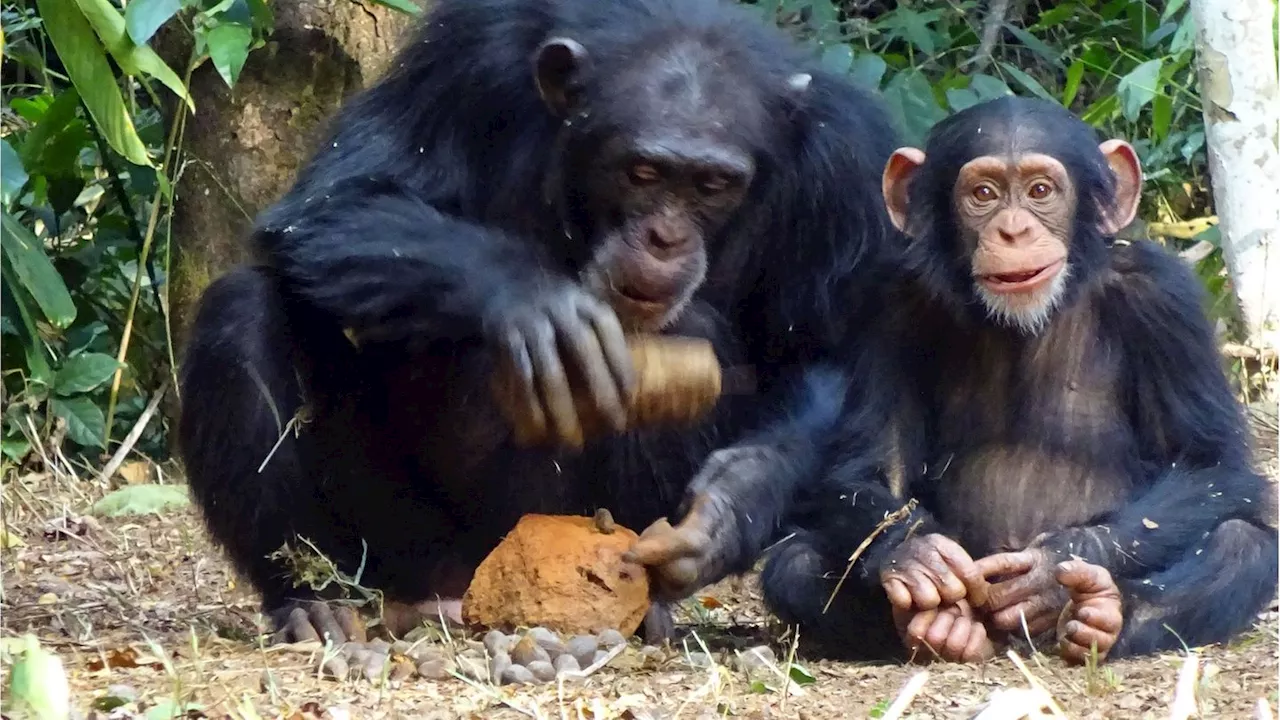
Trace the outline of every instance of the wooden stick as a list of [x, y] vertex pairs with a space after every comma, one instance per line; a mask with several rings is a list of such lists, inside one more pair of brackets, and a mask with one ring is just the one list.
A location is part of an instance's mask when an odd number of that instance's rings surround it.
[[133, 448], [158, 408], [160, 402], [169, 387], [170, 381], [167, 377], [154, 394], [141, 415], [120, 446], [103, 468], [101, 478], [107, 483], [123, 463], [128, 454]]

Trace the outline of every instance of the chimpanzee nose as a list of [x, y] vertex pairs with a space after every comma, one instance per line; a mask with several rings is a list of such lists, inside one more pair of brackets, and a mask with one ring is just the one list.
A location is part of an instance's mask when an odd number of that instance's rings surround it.
[[997, 229], [1001, 240], [1007, 244], [1016, 245], [1026, 241], [1030, 236], [1030, 231], [1034, 225], [1027, 213], [1020, 211], [1009, 211], [997, 219]]
[[650, 227], [647, 232], [647, 244], [651, 250], [666, 252], [676, 251], [688, 242], [687, 234], [671, 228]]

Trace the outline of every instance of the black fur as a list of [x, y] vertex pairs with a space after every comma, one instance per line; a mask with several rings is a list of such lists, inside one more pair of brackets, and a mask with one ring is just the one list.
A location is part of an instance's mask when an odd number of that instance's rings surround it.
[[[1198, 279], [1180, 260], [1150, 242], [1120, 243], [1097, 233], [1097, 221], [1114, 196], [1114, 181], [1090, 128], [1053, 104], [1010, 98], [961, 113], [938, 125], [927, 148], [927, 162], [911, 185], [912, 271], [897, 289], [881, 330], [898, 355], [864, 355], [862, 375], [882, 379], [852, 397], [824, 482], [806, 491], [795, 516], [795, 537], [779, 546], [765, 568], [763, 584], [769, 606], [831, 652], [875, 659], [903, 654], [879, 579], [880, 565], [907, 534], [943, 533], [959, 541], [972, 557], [1024, 548], [1043, 532], [1039, 545], [1107, 567], [1122, 589], [1125, 625], [1110, 658], [1224, 641], [1248, 628], [1277, 591], [1277, 545], [1271, 484], [1251, 468], [1246, 423], [1225, 377]], [[1010, 146], [1050, 153], [1067, 166], [1081, 196], [1069, 253], [1072, 277], [1065, 299], [1041, 332], [1031, 335], [991, 322], [979, 303], [951, 214], [950, 189], [963, 162]], [[920, 503], [910, 518], [889, 527], [861, 555], [828, 611], [822, 611], [855, 548], [910, 497]]]
[[[880, 170], [895, 144], [885, 115], [870, 97], [825, 72], [782, 36], [731, 5], [707, 0], [440, 0], [384, 80], [350, 101], [290, 192], [261, 217], [255, 239], [264, 264], [236, 270], [212, 284], [201, 303], [183, 365], [182, 453], [192, 489], [214, 535], [275, 611], [307, 596], [268, 555], [301, 534], [351, 574], [364, 561], [363, 583], [402, 601], [459, 596], [476, 564], [526, 512], [584, 513], [607, 507], [619, 522], [638, 531], [660, 516], [677, 513], [689, 483], [712, 451], [749, 443], [771, 447], [777, 466], [769, 487], [737, 488], [740, 543], [723, 561], [723, 572], [743, 572], [777, 531], [793, 483], [811, 474], [816, 438], [838, 418], [842, 374], [821, 366], [876, 310], [867, 279], [882, 266], [892, 229], [877, 199]], [[640, 431], [591, 443], [580, 453], [517, 448], [489, 400], [485, 318], [492, 308], [520, 302], [544, 277], [574, 276], [589, 256], [556, 204], [563, 197], [570, 220], [583, 221], [559, 147], [563, 125], [546, 111], [534, 87], [531, 59], [544, 38], [569, 35], [591, 50], [595, 80], [582, 90], [592, 111], [580, 132], [606, 133], [615, 116], [607, 82], [663, 43], [690, 38], [723, 55], [734, 77], [765, 92], [766, 134], [756, 139], [758, 173], [742, 210], [709, 243], [708, 279], [670, 332], [711, 338], [724, 365], [754, 365], [759, 392], [723, 400], [711, 418], [695, 429]], [[812, 74], [812, 85], [798, 99], [773, 90], [798, 71]]]

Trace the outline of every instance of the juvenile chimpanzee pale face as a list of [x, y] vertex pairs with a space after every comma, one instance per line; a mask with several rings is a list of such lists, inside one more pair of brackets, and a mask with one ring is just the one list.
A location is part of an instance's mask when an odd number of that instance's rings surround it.
[[[676, 39], [628, 56], [622, 66], [606, 68], [591, 67], [587, 50], [573, 40], [558, 38], [545, 42], [536, 62], [538, 86], [549, 108], [571, 128], [563, 169], [569, 189], [585, 208], [584, 231], [590, 234], [591, 257], [583, 271], [583, 283], [611, 304], [626, 327], [655, 331], [675, 319], [704, 280], [708, 263], [707, 241], [733, 217], [747, 196], [758, 170], [757, 149], [766, 144], [770, 120], [761, 97], [765, 90], [746, 82], [726, 59], [697, 39]], [[792, 78], [787, 92], [803, 92], [809, 76]], [[609, 77], [607, 86], [592, 83], [592, 77]]]
[[[983, 108], [987, 116], [960, 115], [931, 140], [929, 156], [915, 147], [898, 149], [885, 167], [883, 191], [893, 223], [914, 238], [932, 241], [950, 257], [963, 259], [972, 293], [994, 320], [1029, 333], [1039, 332], [1062, 301], [1075, 276], [1093, 271], [1079, 259], [1096, 254], [1101, 236], [1112, 235], [1132, 221], [1137, 209], [1142, 174], [1134, 148], [1121, 140], [1071, 147], [1073, 139], [1054, 135], [1061, 118], [1023, 100], [1010, 99], [1015, 109]], [[1073, 136], [1092, 131], [1078, 121], [1064, 128]], [[1019, 117], [1018, 111], [1043, 113], [1043, 117]], [[909, 184], [918, 177], [925, 187], [909, 190]]]

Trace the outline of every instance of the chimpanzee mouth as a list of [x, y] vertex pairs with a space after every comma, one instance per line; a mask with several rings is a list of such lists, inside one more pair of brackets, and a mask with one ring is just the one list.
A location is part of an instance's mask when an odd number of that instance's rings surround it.
[[1045, 266], [1036, 269], [1006, 273], [995, 273], [980, 275], [981, 282], [994, 292], [1002, 293], [1019, 292], [1024, 292], [1035, 289], [1055, 276], [1062, 265], [1064, 260], [1058, 260]]
[[666, 296], [655, 293], [646, 293], [631, 287], [620, 287], [614, 289], [615, 295], [631, 304], [639, 306], [651, 310], [661, 309], [667, 307], [667, 300]]

